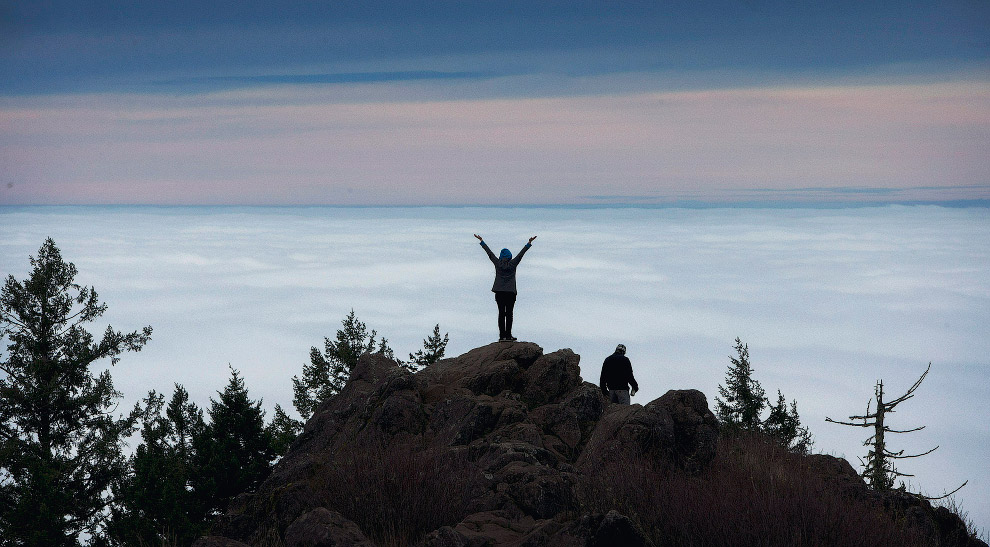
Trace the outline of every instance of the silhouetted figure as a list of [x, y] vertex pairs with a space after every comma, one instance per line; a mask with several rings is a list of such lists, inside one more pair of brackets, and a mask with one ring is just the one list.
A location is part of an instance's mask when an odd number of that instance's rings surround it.
[[613, 403], [630, 405], [630, 397], [638, 391], [638, 385], [633, 375], [630, 359], [625, 356], [626, 348], [622, 343], [616, 346], [615, 352], [604, 360], [601, 373], [600, 386], [602, 393]]
[[479, 234], [474, 234], [486, 252], [495, 267], [495, 279], [491, 290], [495, 293], [495, 298], [498, 308], [498, 324], [500, 335], [499, 341], [516, 341], [512, 335], [513, 309], [517, 296], [515, 276], [516, 269], [523, 256], [531, 246], [536, 237], [532, 236], [514, 259], [509, 249], [502, 248], [499, 257], [495, 256]]

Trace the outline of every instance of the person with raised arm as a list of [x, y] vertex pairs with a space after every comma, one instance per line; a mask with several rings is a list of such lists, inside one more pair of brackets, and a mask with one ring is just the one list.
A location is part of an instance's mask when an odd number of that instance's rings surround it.
[[499, 341], [513, 341], [517, 340], [512, 334], [513, 310], [517, 294], [515, 274], [517, 267], [523, 256], [530, 247], [537, 236], [531, 237], [519, 253], [514, 258], [508, 248], [503, 248], [497, 258], [480, 235], [474, 234], [489, 257], [495, 268], [495, 279], [491, 290], [495, 295], [495, 299], [498, 309], [498, 325], [500, 337]]

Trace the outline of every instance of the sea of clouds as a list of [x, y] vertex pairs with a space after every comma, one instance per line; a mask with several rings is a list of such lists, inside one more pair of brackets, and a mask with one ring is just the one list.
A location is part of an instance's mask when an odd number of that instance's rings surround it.
[[312, 345], [321, 347], [350, 310], [385, 337], [401, 358], [418, 348], [437, 322], [450, 336], [449, 357], [497, 339], [492, 267], [471, 234], [482, 234], [496, 253], [504, 246], [517, 253], [531, 235], [539, 236], [519, 267], [514, 334], [549, 351], [567, 347], [581, 355], [583, 379], [597, 382], [602, 359], [620, 342], [626, 345], [642, 390], [632, 401], [645, 404], [670, 389], [698, 388], [713, 406], [737, 336], [748, 344], [756, 378], [772, 397], [780, 389], [815, 435], [815, 450], [846, 457], [857, 467], [868, 430], [825, 423], [825, 416], [840, 419], [865, 411], [876, 380], [883, 379], [889, 397], [903, 393], [932, 361], [932, 370], [914, 398], [902, 404], [890, 421], [892, 428], [928, 427], [920, 432], [893, 436], [890, 447], [918, 453], [940, 444], [935, 454], [899, 463], [913, 489], [936, 495], [970, 480], [956, 498], [983, 529], [990, 525], [990, 423], [987, 419], [990, 384], [990, 209], [924, 206], [891, 206], [841, 209], [300, 208], [0, 207], [0, 273], [26, 278], [31, 256], [49, 236], [79, 269], [78, 283], [94, 286], [110, 309], [91, 330], [97, 333], [108, 324], [127, 331], [153, 325], [153, 339], [140, 353], [128, 354], [112, 369], [116, 387], [124, 393], [121, 412], [153, 389], [170, 395], [173, 383], [182, 383], [202, 407], [228, 382], [230, 365], [241, 372], [253, 397], [264, 399], [264, 407], [292, 409], [291, 376], [299, 374]]

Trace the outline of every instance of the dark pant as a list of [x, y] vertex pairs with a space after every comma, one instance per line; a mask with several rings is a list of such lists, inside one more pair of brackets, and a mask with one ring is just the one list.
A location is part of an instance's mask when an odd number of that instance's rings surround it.
[[508, 338], [512, 336], [511, 333], [513, 318], [513, 309], [516, 298], [516, 293], [505, 291], [495, 291], [495, 299], [498, 306], [498, 322], [500, 338]]

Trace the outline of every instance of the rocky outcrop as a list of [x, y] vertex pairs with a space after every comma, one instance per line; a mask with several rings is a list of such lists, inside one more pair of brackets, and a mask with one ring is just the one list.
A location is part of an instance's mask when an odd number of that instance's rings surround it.
[[319, 407], [291, 448], [257, 492], [239, 497], [217, 524], [218, 542], [221, 536], [249, 544], [267, 543], [276, 536], [288, 546], [371, 545], [368, 533], [347, 516], [351, 502], [332, 492], [334, 472], [361, 474], [353, 455], [388, 454], [385, 459], [402, 459], [394, 450], [397, 446], [414, 458], [424, 454], [451, 464], [448, 479], [467, 491], [461, 504], [445, 516], [456, 520], [445, 522], [420, 537], [425, 545], [448, 546], [530, 544], [612, 544], [615, 538], [631, 539], [629, 545], [649, 545], [635, 521], [616, 512], [583, 515], [578, 498], [581, 481], [604, 459], [617, 457], [641, 459], [695, 473], [714, 459], [718, 427], [703, 394], [694, 390], [672, 391], [645, 406], [609, 405], [597, 387], [581, 379], [578, 355], [566, 348], [547, 354], [536, 344], [503, 342], [485, 346], [411, 374], [381, 355], [363, 355], [342, 392]]
[[[578, 355], [565, 348], [546, 355], [537, 344], [504, 342], [487, 345], [412, 374], [381, 355], [363, 355], [342, 391], [319, 407], [285, 456], [256, 492], [240, 495], [215, 525], [216, 535], [198, 540], [197, 547], [248, 545], [325, 546], [357, 546], [412, 543], [434, 547], [651, 545], [678, 541], [649, 536], [634, 511], [624, 514], [606, 507], [590, 508], [585, 492], [602, 492], [616, 476], [625, 483], [627, 469], [696, 481], [716, 462], [720, 429], [703, 393], [696, 390], [673, 390], [645, 405], [610, 405], [595, 385], [582, 381]], [[960, 517], [916, 498], [876, 497], [845, 460], [824, 455], [807, 456], [802, 465], [820, 474], [827, 489], [897, 514], [909, 526], [941, 545], [971, 545]]]

